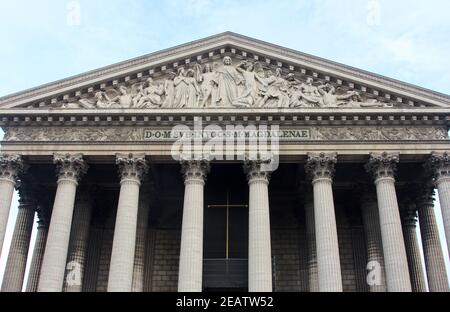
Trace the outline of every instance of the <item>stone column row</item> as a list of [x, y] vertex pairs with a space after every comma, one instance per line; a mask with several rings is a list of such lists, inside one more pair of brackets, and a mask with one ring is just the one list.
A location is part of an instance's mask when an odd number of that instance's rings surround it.
[[57, 188], [54, 202], [52, 212], [41, 270], [39, 279], [38, 292], [58, 292], [62, 291], [68, 251], [72, 220], [76, 191], [79, 179], [86, 172], [87, 167], [84, 162], [81, 154], [70, 155], [70, 153], [65, 155], [54, 155], [54, 162], [57, 166], [58, 174]]
[[1, 291], [4, 292], [20, 292], [22, 289], [26, 266], [29, 246], [32, 232], [34, 217], [36, 209], [36, 204], [34, 190], [34, 184], [28, 180], [24, 180], [19, 187], [20, 197], [18, 211], [10, 248], [4, 273]]
[[429, 290], [431, 292], [449, 292], [449, 287], [448, 276], [446, 270], [444, 256], [441, 245], [439, 233], [434, 211], [433, 198], [434, 189], [430, 183], [425, 182], [420, 189], [421, 191], [416, 201], [418, 209], [419, 222], [426, 270]]
[[406, 203], [405, 207], [401, 211], [402, 222], [402, 226], [404, 238], [410, 278], [411, 284], [411, 288], [413, 292], [425, 292], [426, 290], [425, 278], [422, 266], [422, 262], [419, 247], [416, 230], [417, 216], [417, 212], [413, 203]]
[[202, 292], [203, 251], [203, 212], [204, 186], [207, 175], [210, 169], [208, 161], [203, 160], [186, 160], [181, 163], [185, 187], [184, 195], [180, 255], [178, 281], [178, 292]]
[[264, 170], [265, 160], [257, 159], [259, 160], [247, 160], [244, 165], [245, 173], [246, 171], [249, 187], [249, 238], [248, 261], [248, 288], [249, 292], [272, 292], [272, 268], [271, 245], [270, 224], [269, 201], [268, 187], [270, 176], [270, 172]]
[[20, 176], [25, 170], [24, 164], [20, 155], [0, 154], [0, 257], [1, 253], [10, 209], [15, 186], [18, 181]]
[[386, 284], [385, 269], [383, 253], [382, 237], [381, 234], [377, 200], [375, 189], [369, 187], [364, 189], [361, 198], [361, 205], [363, 224], [366, 242], [367, 258], [367, 266], [366, 268], [369, 272], [366, 279], [370, 292], [385, 292], [387, 289]]
[[119, 171], [121, 178], [119, 199], [116, 218], [108, 282], [108, 292], [130, 292], [132, 289], [136, 239], [139, 196], [140, 187], [143, 176], [148, 170], [144, 154], [138, 155], [128, 154], [130, 155], [117, 155], [116, 162], [119, 166]]
[[73, 215], [73, 220], [71, 228], [70, 241], [66, 265], [66, 273], [64, 288], [64, 292], [81, 292], [82, 290], [86, 265], [87, 250], [93, 206], [93, 199], [91, 195], [92, 190], [90, 190], [86, 184], [77, 191], [77, 199], [75, 203]]
[[38, 288], [39, 278], [41, 269], [42, 261], [45, 249], [47, 239], [49, 223], [49, 218], [45, 210], [46, 209], [38, 208], [37, 212], [38, 220], [37, 231], [34, 248], [29, 271], [28, 278], [26, 286], [26, 292], [36, 292]]
[[[73, 155], [55, 155], [54, 161], [58, 169], [58, 184], [49, 228], [40, 220], [27, 290], [35, 291], [38, 278], [38, 291], [61, 291], [67, 266], [65, 291], [81, 291], [86, 245], [92, 207], [81, 195], [74, 212], [75, 198], [78, 181], [87, 169], [81, 154]], [[383, 271], [380, 284], [370, 290], [406, 291], [422, 289], [420, 276], [421, 267], [418, 261], [418, 245], [414, 227], [405, 217], [402, 228], [395, 187], [395, 173], [398, 154], [372, 154], [366, 169], [373, 174], [377, 197], [376, 205], [374, 200], [363, 200], [362, 210], [367, 242], [369, 263], [380, 262]], [[342, 291], [342, 284], [332, 186], [336, 154], [322, 154], [309, 155], [305, 170], [312, 181], [314, 198], [308, 209], [308, 223], [314, 223], [312, 236], [315, 240], [315, 245], [309, 244], [311, 265], [316, 254], [317, 260], [317, 283], [315, 287], [313, 266], [310, 275], [310, 286], [320, 291]], [[130, 291], [139, 270], [135, 270], [135, 250], [139, 240], [137, 236], [140, 183], [147, 169], [144, 155], [131, 155], [116, 155], [121, 177], [121, 185], [111, 261], [108, 291]], [[209, 166], [205, 161], [182, 162], [185, 181], [185, 195], [180, 263], [179, 291], [201, 291], [203, 239], [203, 189]], [[261, 170], [261, 162], [250, 161], [245, 163], [249, 184], [250, 202], [249, 211], [249, 291], [271, 291], [272, 285], [268, 192], [269, 174]], [[431, 291], [448, 291], [446, 272], [430, 195], [424, 195], [417, 200], [429, 286]], [[25, 191], [21, 191], [21, 202], [10, 253], [8, 258], [2, 290], [7, 291], [21, 290], [33, 218], [36, 204], [27, 199]], [[16, 156], [0, 155], [0, 168], [1, 222], [6, 223], [13, 190], [24, 167], [20, 157]], [[448, 236], [450, 197], [450, 162], [447, 154], [433, 154], [428, 165], [439, 191], [446, 230]], [[69, 273], [75, 270], [80, 272], [77, 278]], [[72, 225], [72, 239], [69, 247], [69, 240]], [[77, 217], [72, 221], [73, 214]]]
[[[57, 189], [53, 206], [50, 225], [41, 206], [38, 210], [39, 218], [36, 239], [26, 291], [61, 291], [64, 286], [64, 291], [81, 291], [82, 289], [90, 222], [92, 211], [92, 199], [87, 189], [81, 189], [75, 202], [78, 182], [87, 169], [81, 154], [54, 154], [54, 160], [58, 173]], [[131, 291], [133, 276], [139, 194], [139, 187], [142, 176], [147, 170], [144, 155], [116, 155], [117, 162], [121, 176], [121, 187], [113, 246], [108, 291]], [[28, 249], [36, 204], [28, 194], [30, 183], [26, 183], [27, 187], [20, 187], [21, 196], [19, 210], [2, 286], [2, 291], [20, 291], [22, 287]], [[0, 206], [7, 207], [11, 200], [13, 188], [23, 167], [20, 157], [1, 155], [0, 168], [4, 181], [0, 185], [0, 191], [3, 201]], [[7, 219], [6, 209], [2, 209], [3, 217]], [[6, 224], [2, 216], [1, 221]]]
[[447, 245], [448, 255], [450, 255], [450, 155], [447, 153], [432, 153], [427, 166], [434, 179], [435, 185], [437, 187], [441, 208], [444, 226]]
[[404, 241], [395, 185], [395, 177], [396, 165], [399, 160], [398, 154], [389, 154], [385, 153], [377, 154], [372, 153], [369, 162], [365, 168], [372, 173], [376, 189], [383, 249], [383, 253], [385, 266], [387, 290], [393, 292], [411, 292], [411, 285]]
[[318, 289], [322, 292], [341, 292], [343, 289], [340, 262], [339, 249], [332, 185], [332, 180], [335, 170], [335, 165], [337, 161], [337, 154], [310, 154], [305, 168], [307, 173], [313, 184], [314, 209], [315, 245], [317, 257], [318, 277]]

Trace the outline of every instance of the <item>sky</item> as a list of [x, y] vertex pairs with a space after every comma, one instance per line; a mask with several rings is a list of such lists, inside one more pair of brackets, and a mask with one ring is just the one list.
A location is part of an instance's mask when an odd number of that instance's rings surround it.
[[[444, 93], [450, 94], [450, 21], [448, 17], [450, 2], [446, 0], [413, 1], [409, 0], [328, 0], [288, 1], [284, 0], [246, 1], [227, 0], [223, 1], [201, 0], [168, 1], [104, 0], [46, 0], [34, 1], [16, 0], [12, 1], [2, 1], [0, 13], [0, 37], [2, 41], [0, 52], [0, 97], [12, 93], [173, 46], [222, 32], [231, 31], [304, 52]], [[4, 270], [5, 254], [9, 245], [6, 240], [0, 262], [0, 280]], [[16, 211], [13, 207], [8, 226], [7, 238], [11, 236]], [[442, 221], [439, 214], [438, 219], [442, 233]], [[448, 252], [444, 252], [448, 263]]]

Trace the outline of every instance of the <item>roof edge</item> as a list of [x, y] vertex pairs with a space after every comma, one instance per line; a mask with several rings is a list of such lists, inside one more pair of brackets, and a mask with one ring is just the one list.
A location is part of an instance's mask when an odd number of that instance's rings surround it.
[[248, 41], [275, 49], [282, 50], [296, 55], [300, 57], [310, 59], [319, 63], [339, 68], [342, 70], [357, 72], [363, 74], [376, 81], [388, 84], [391, 83], [413, 89], [425, 95], [433, 97], [440, 97], [450, 104], [450, 95], [388, 77], [358, 68], [350, 66], [337, 62], [305, 53], [261, 40], [250, 37], [229, 31], [213, 35], [175, 46], [146, 54], [92, 70], [40, 85], [0, 97], [0, 105], [36, 95], [35, 93], [47, 88], [71, 82], [75, 83], [80, 82], [76, 80], [88, 79], [90, 75], [95, 75], [107, 71], [112, 71], [135, 65], [135, 63], [143, 63], [149, 58], [164, 54], [171, 54], [183, 49], [201, 44], [206, 44], [228, 39], [239, 39]]

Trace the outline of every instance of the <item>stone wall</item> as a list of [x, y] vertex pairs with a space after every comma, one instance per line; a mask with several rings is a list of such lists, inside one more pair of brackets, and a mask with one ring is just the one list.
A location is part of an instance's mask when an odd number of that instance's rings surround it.
[[307, 251], [305, 232], [303, 229], [295, 228], [272, 228], [271, 234], [272, 254], [275, 262], [274, 269], [275, 278], [274, 283], [274, 290], [282, 292], [299, 292], [308, 290]]
[[[274, 281], [274, 290], [282, 292], [308, 292], [307, 244], [304, 227], [273, 227], [271, 232], [272, 254], [275, 260]], [[144, 291], [160, 292], [177, 290], [178, 270], [181, 231], [177, 229], [156, 229], [150, 228], [147, 237], [145, 277]], [[344, 291], [366, 291], [365, 276], [365, 253], [364, 236], [361, 227], [338, 226], [338, 234], [343, 285]], [[87, 273], [85, 291], [96, 291], [103, 292], [107, 290], [110, 258], [114, 231], [110, 228], [92, 229], [89, 249]], [[96, 274], [96, 279], [91, 275]]]
[[111, 256], [113, 239], [114, 233], [114, 229], [107, 228], [103, 230], [101, 249], [100, 255], [96, 289], [97, 292], [107, 292], [107, 287], [109, 272], [109, 268]]
[[181, 235], [181, 231], [177, 229], [154, 229], [153, 234], [148, 237], [150, 241], [149, 247], [153, 244], [153, 248], [148, 248], [147, 257], [148, 261], [147, 262], [148, 265], [146, 269], [151, 272], [150, 276], [147, 280], [145, 289], [155, 292], [173, 291], [177, 291], [178, 273], [179, 258]]
[[[271, 233], [272, 235], [272, 254], [275, 259], [275, 273], [274, 290], [282, 292], [305, 292], [309, 290], [308, 279], [307, 254], [307, 245], [304, 228], [273, 228]], [[366, 260], [364, 240], [362, 229], [355, 227], [338, 227], [338, 235], [340, 256], [343, 288], [345, 292], [367, 291], [367, 287], [365, 281], [365, 266]]]

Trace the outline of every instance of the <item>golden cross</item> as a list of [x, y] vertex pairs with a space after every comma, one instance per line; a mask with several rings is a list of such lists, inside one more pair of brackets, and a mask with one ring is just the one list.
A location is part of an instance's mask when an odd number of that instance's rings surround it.
[[226, 205], [209, 205], [206, 207], [211, 208], [226, 208], [226, 255], [226, 259], [230, 258], [229, 257], [229, 208], [248, 208], [248, 205], [232, 204], [234, 205], [229, 204], [229, 192], [227, 191]]

